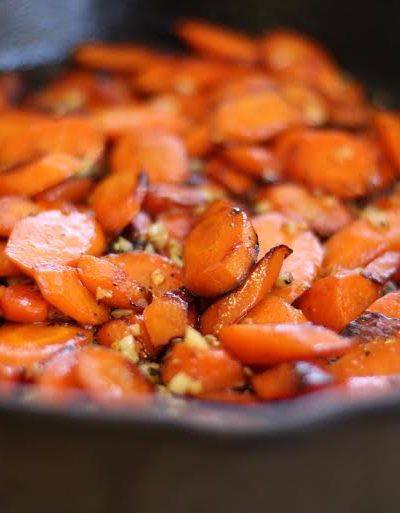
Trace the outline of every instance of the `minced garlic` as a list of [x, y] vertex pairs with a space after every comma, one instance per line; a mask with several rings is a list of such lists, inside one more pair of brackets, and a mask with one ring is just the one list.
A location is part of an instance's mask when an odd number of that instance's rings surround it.
[[168, 244], [169, 254], [170, 259], [177, 265], [180, 267], [184, 266], [183, 265], [182, 254], [183, 250], [182, 245], [177, 241], [173, 239], [171, 239]]
[[189, 326], [186, 329], [185, 335], [183, 341], [185, 344], [193, 349], [208, 349], [209, 347], [207, 340], [196, 330]]
[[291, 284], [293, 282], [294, 278], [292, 273], [287, 271], [280, 273], [275, 283], [276, 286], [281, 288]]
[[187, 395], [185, 394], [194, 395], [201, 393], [203, 388], [201, 382], [192, 378], [182, 371], [180, 371], [173, 377], [167, 386], [169, 390], [173, 393], [180, 395]]
[[148, 230], [147, 234], [149, 240], [154, 247], [159, 250], [164, 248], [168, 241], [169, 234], [167, 228], [163, 222], [156, 222], [151, 225]]
[[99, 301], [102, 299], [107, 298], [112, 298], [113, 294], [113, 293], [111, 290], [102, 288], [98, 286], [96, 289], [96, 300]]
[[254, 209], [254, 213], [257, 214], [261, 214], [269, 212], [272, 210], [272, 206], [270, 202], [266, 200], [262, 201], [261, 201], [255, 204]]
[[134, 363], [137, 363], [139, 360], [139, 356], [136, 349], [136, 341], [132, 335], [128, 335], [115, 342], [111, 345], [112, 349], [118, 351]]
[[366, 219], [373, 227], [381, 230], [385, 230], [389, 228], [389, 223], [388, 218], [386, 213], [380, 210], [375, 207], [371, 206], [364, 209], [361, 213], [361, 217]]
[[156, 286], [161, 285], [165, 280], [165, 276], [161, 269], [155, 269], [151, 274], [151, 282]]
[[128, 240], [121, 236], [113, 243], [113, 250], [119, 253], [123, 253], [125, 252], [132, 251], [134, 248], [133, 244]]
[[135, 323], [129, 325], [128, 328], [131, 334], [135, 337], [135, 336], [139, 336], [141, 332], [141, 328], [139, 324]]
[[126, 317], [132, 314], [132, 310], [126, 309], [116, 309], [111, 312], [111, 316], [114, 318], [118, 319], [124, 317]]

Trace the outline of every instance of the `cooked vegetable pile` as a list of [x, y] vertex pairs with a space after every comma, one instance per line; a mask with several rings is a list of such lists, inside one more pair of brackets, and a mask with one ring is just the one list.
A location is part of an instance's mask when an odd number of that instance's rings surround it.
[[247, 404], [286, 399], [330, 386], [343, 390], [399, 387], [400, 379], [400, 189], [395, 186], [400, 172], [400, 115], [368, 105], [365, 90], [340, 70], [332, 55], [312, 39], [292, 31], [276, 30], [255, 38], [201, 21], [183, 20], [174, 29], [192, 53], [170, 54], [135, 44], [85, 43], [76, 50], [68, 67], [42, 86], [30, 89], [27, 74], [0, 75], [0, 305], [3, 322], [0, 328], [0, 390], [7, 395], [27, 384], [44, 401], [62, 402], [78, 393], [102, 405], [137, 405], [165, 393], [207, 400]]

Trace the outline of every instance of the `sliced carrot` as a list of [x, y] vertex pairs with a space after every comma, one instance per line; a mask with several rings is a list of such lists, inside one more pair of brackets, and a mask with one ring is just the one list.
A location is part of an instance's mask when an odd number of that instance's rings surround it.
[[12, 385], [16, 385], [20, 382], [25, 378], [25, 371], [24, 367], [15, 365], [5, 365], [0, 362], [0, 394], [8, 391], [13, 389]]
[[253, 145], [246, 145], [236, 145], [225, 148], [220, 154], [221, 157], [244, 172], [255, 178], [263, 178], [269, 181], [275, 181], [281, 178], [282, 170], [282, 165], [273, 152], [268, 149], [261, 146]]
[[297, 109], [309, 126], [319, 126], [323, 125], [328, 121], [329, 115], [329, 106], [321, 94], [315, 89], [306, 84], [288, 82], [280, 85], [279, 89], [284, 98]]
[[240, 323], [257, 324], [266, 324], [270, 323], [277, 324], [281, 324], [290, 323], [295, 324], [307, 322], [307, 320], [302, 311], [295, 308], [281, 298], [275, 295], [269, 294], [250, 310], [246, 316], [241, 319]]
[[236, 387], [241, 385], [245, 382], [245, 378], [241, 364], [226, 351], [222, 348], [206, 347], [194, 347], [184, 342], [175, 344], [164, 360], [162, 367], [162, 380], [167, 386], [171, 392], [183, 395], [197, 395], [224, 390]]
[[372, 261], [366, 266], [362, 272], [362, 275], [380, 285], [383, 285], [397, 274], [400, 268], [400, 252], [394, 252], [390, 251], [383, 254]]
[[36, 266], [35, 271], [35, 279], [43, 296], [48, 302], [59, 310], [73, 319], [84, 325], [97, 325], [107, 321], [109, 317], [109, 313], [106, 307], [98, 304], [95, 298], [83, 284], [80, 280], [77, 269], [71, 267], [53, 264]]
[[31, 215], [37, 214], [39, 210], [38, 206], [31, 200], [22, 196], [13, 195], [0, 197], [0, 236], [5, 237], [9, 236], [16, 223], [22, 219]]
[[91, 197], [91, 204], [96, 214], [97, 219], [106, 232], [114, 233], [118, 232], [128, 225], [129, 223], [139, 211], [147, 189], [147, 183], [145, 175], [126, 172], [114, 174], [107, 177], [97, 185]]
[[77, 358], [78, 361], [76, 371], [77, 376], [81, 385], [94, 400], [111, 405], [115, 401], [133, 401], [140, 400], [140, 396], [149, 394], [152, 389], [151, 385], [144, 377], [136, 366], [129, 360], [117, 352], [104, 347], [91, 346], [84, 349], [78, 353]]
[[261, 92], [248, 94], [222, 104], [216, 110], [213, 121], [213, 131], [216, 138], [222, 141], [243, 142], [258, 142], [267, 140], [277, 135], [285, 130], [301, 124], [302, 120], [300, 115], [296, 109], [291, 105], [277, 92], [272, 90]]
[[207, 155], [212, 150], [214, 142], [211, 127], [209, 122], [205, 122], [196, 124], [189, 126], [185, 134], [185, 143], [189, 157], [203, 157]]
[[396, 292], [389, 293], [378, 299], [368, 306], [368, 311], [372, 312], [376, 312], [388, 317], [400, 319], [400, 292]]
[[357, 337], [358, 340], [362, 342], [369, 342], [378, 338], [384, 340], [395, 337], [397, 337], [400, 332], [400, 319], [393, 318], [374, 312], [365, 311], [356, 319], [350, 322], [341, 332], [342, 336], [353, 337]]
[[292, 244], [293, 238], [296, 235], [304, 232], [306, 228], [303, 223], [298, 223], [289, 217], [277, 212], [269, 212], [271, 213], [261, 214], [252, 218], [252, 224], [256, 232], [258, 240], [259, 250], [258, 254], [260, 258], [273, 247], [282, 244], [290, 246]]
[[395, 113], [381, 111], [383, 112], [375, 112], [372, 117], [372, 121], [384, 148], [396, 169], [397, 173], [400, 171], [400, 117]]
[[55, 186], [45, 190], [37, 195], [36, 199], [40, 201], [47, 201], [51, 202], [58, 201], [67, 201], [75, 203], [84, 201], [91, 191], [93, 189], [94, 183], [93, 179], [89, 178], [70, 178]]
[[223, 327], [234, 323], [242, 319], [255, 306], [264, 299], [266, 295], [272, 288], [276, 280], [285, 258], [290, 254], [291, 250], [287, 247], [283, 245], [271, 249], [256, 265], [239, 288], [214, 302], [201, 316], [200, 325], [202, 334], [218, 334]]
[[130, 278], [136, 281], [152, 291], [156, 295], [161, 295], [168, 291], [172, 291], [181, 287], [183, 283], [182, 269], [166, 257], [157, 254], [153, 254], [142, 251], [134, 251], [125, 253], [107, 255], [106, 258], [123, 269]]
[[8, 257], [5, 251], [6, 249], [6, 242], [0, 241], [0, 277], [7, 277], [18, 276], [22, 274], [20, 268], [14, 264], [12, 260]]
[[188, 324], [188, 307], [187, 303], [177, 296], [171, 293], [168, 293], [162, 296], [155, 297], [150, 305], [145, 308], [143, 315], [145, 327], [151, 342], [154, 346], [166, 345], [172, 339], [176, 337], [182, 337], [185, 333], [186, 328]]
[[257, 59], [257, 47], [255, 41], [251, 38], [245, 35], [230, 29], [202, 20], [193, 20], [186, 19], [179, 22], [175, 25], [175, 30], [179, 37], [183, 39], [188, 45], [198, 52], [207, 56], [219, 59], [249, 63], [254, 63]]
[[120, 139], [116, 144], [111, 157], [111, 166], [114, 173], [131, 173], [137, 175], [141, 172], [145, 172], [151, 183], [161, 183], [165, 182], [174, 183], [179, 183], [185, 181], [188, 177], [188, 160], [185, 147], [182, 141], [179, 137], [172, 134], [154, 133], [144, 133], [132, 135], [128, 134]]
[[49, 304], [43, 298], [40, 293], [35, 290], [32, 285], [26, 284], [16, 284], [7, 287], [0, 299], [0, 304], [5, 320], [23, 323], [43, 322], [47, 320], [49, 309]]
[[269, 90], [276, 90], [278, 85], [276, 79], [263, 70], [247, 70], [246, 72], [221, 83], [211, 92], [211, 104], [216, 105], [241, 97], [250, 93], [254, 93]]
[[167, 211], [159, 215], [157, 219], [159, 223], [160, 222], [165, 226], [170, 238], [178, 241], [183, 244], [186, 238], [197, 221], [198, 217], [195, 213], [182, 209], [175, 209], [173, 210]]
[[139, 283], [131, 279], [122, 268], [108, 260], [83, 254], [77, 262], [79, 278], [88, 289], [99, 301], [116, 308], [124, 309], [129, 308], [143, 309], [151, 299], [151, 295], [149, 291]]
[[334, 330], [339, 331], [371, 305], [379, 296], [381, 291], [381, 286], [362, 276], [359, 273], [350, 271], [340, 273], [323, 278], [315, 282], [311, 288], [305, 292], [298, 302], [298, 306], [309, 320]]
[[398, 214], [394, 211], [381, 211], [373, 209], [362, 218], [354, 221], [334, 234], [325, 244], [324, 273], [330, 273], [340, 269], [352, 269], [364, 266], [387, 251], [400, 251], [400, 222]]
[[30, 370], [36, 365], [44, 362], [57, 353], [65, 349], [85, 346], [91, 342], [92, 338], [92, 334], [90, 331], [74, 326], [35, 324], [26, 324], [22, 325], [10, 323], [0, 327], [0, 363], [12, 366], [21, 366]]
[[214, 192], [212, 186], [191, 186], [179, 184], [150, 184], [143, 206], [150, 214], [155, 214], [176, 208], [188, 209], [204, 205], [209, 202], [210, 197]]
[[222, 201], [212, 204], [189, 234], [186, 240], [184, 248], [185, 273], [185, 286], [196, 295], [207, 297], [217, 296], [237, 286], [246, 275], [257, 255], [257, 238], [253, 228], [245, 213], [228, 201]]
[[32, 276], [36, 267], [45, 264], [60, 264], [73, 265], [83, 253], [100, 254], [104, 251], [105, 245], [104, 235], [95, 221], [87, 215], [76, 212], [65, 215], [58, 211], [47, 211], [32, 217], [27, 217], [16, 224], [10, 236], [6, 249], [6, 254], [21, 270]]
[[78, 350], [70, 350], [66, 349], [58, 353], [46, 362], [44, 369], [37, 381], [41, 397], [47, 400], [54, 399], [58, 401], [65, 398], [64, 394], [80, 388], [80, 384], [76, 372]]
[[81, 161], [71, 155], [60, 153], [54, 153], [30, 164], [24, 165], [13, 170], [0, 173], [0, 195], [15, 194], [19, 194], [29, 196], [33, 196], [49, 188], [57, 185], [74, 175], [79, 171], [82, 166]]
[[375, 153], [365, 141], [358, 137], [339, 130], [320, 131], [308, 132], [306, 137], [301, 138], [294, 147], [287, 163], [287, 170], [291, 178], [304, 184], [314, 191], [321, 191], [342, 198], [352, 198], [365, 195], [381, 186], [382, 181]]
[[298, 395], [317, 390], [332, 384], [333, 380], [332, 376], [323, 369], [314, 364], [306, 362], [297, 362], [293, 364], [284, 363], [256, 375], [252, 379], [252, 384], [257, 396], [264, 401], [288, 399]]
[[344, 338], [325, 328], [307, 323], [303, 324], [239, 324], [224, 327], [218, 335], [224, 346], [246, 364], [263, 365], [272, 365], [277, 363], [301, 360], [307, 360], [322, 356], [335, 356], [345, 353], [353, 344], [353, 340]]
[[257, 199], [257, 203], [266, 202], [271, 208], [290, 216], [304, 220], [312, 230], [322, 237], [328, 237], [351, 222], [353, 218], [351, 211], [338, 199], [333, 196], [316, 196], [311, 194], [307, 189], [300, 185], [292, 183], [285, 183], [264, 187], [258, 191]]
[[250, 192], [254, 184], [253, 180], [247, 175], [242, 173], [230, 165], [228, 165], [220, 159], [216, 158], [212, 158], [207, 161], [204, 167], [204, 172], [207, 176], [221, 184], [230, 192], [235, 195], [244, 195]]

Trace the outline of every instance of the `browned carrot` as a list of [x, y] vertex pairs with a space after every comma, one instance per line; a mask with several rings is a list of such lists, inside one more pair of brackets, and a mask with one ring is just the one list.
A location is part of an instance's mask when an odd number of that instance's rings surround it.
[[36, 196], [36, 199], [40, 201], [47, 201], [51, 202], [58, 201], [66, 201], [78, 203], [86, 199], [86, 198], [90, 193], [94, 185], [93, 179], [89, 178], [73, 178], [66, 180], [59, 184], [44, 191]]
[[353, 345], [353, 340], [344, 338], [325, 328], [306, 323], [304, 324], [239, 324], [225, 327], [218, 333], [224, 347], [230, 351], [246, 364], [267, 365], [298, 360], [307, 360], [322, 356], [334, 356], [342, 354]]
[[295, 308], [280, 297], [275, 295], [269, 294], [250, 310], [246, 316], [241, 319], [240, 323], [259, 324], [266, 324], [271, 323], [275, 324], [290, 323], [296, 324], [306, 322], [307, 320], [302, 311]]
[[370, 262], [364, 269], [362, 272], [362, 275], [378, 284], [383, 285], [389, 280], [393, 278], [398, 272], [400, 268], [400, 252], [388, 251]]
[[172, 339], [178, 337], [182, 337], [185, 333], [186, 328], [188, 324], [188, 306], [186, 302], [179, 297], [171, 293], [167, 293], [162, 296], [155, 297], [150, 305], [146, 307], [143, 313], [144, 323], [147, 332], [151, 343], [155, 346], [166, 345]]
[[0, 236], [5, 237], [9, 236], [16, 223], [22, 219], [31, 215], [37, 214], [39, 211], [39, 207], [31, 200], [22, 196], [6, 196], [0, 197]]
[[269, 181], [274, 181], [280, 179], [282, 172], [282, 164], [272, 151], [262, 146], [241, 144], [243, 145], [236, 145], [225, 148], [220, 154], [226, 161], [239, 168], [244, 172], [256, 178], [263, 178]]
[[204, 173], [209, 177], [225, 187], [224, 188], [234, 195], [245, 195], [251, 192], [253, 185], [253, 180], [248, 176], [222, 161], [221, 159], [215, 158], [209, 159], [204, 168]]
[[35, 267], [35, 279], [44, 298], [59, 310], [73, 319], [84, 325], [97, 325], [107, 321], [109, 317], [109, 313], [106, 307], [97, 303], [96, 299], [82, 283], [79, 278], [77, 269], [67, 266], [47, 264]]
[[43, 322], [47, 320], [49, 309], [49, 305], [43, 298], [40, 293], [35, 290], [32, 285], [20, 283], [7, 287], [0, 299], [0, 304], [5, 320], [23, 323]]
[[185, 274], [185, 286], [193, 293], [200, 296], [210, 297], [219, 295], [237, 286], [247, 273], [257, 254], [257, 238], [253, 228], [245, 213], [228, 201], [222, 201], [211, 206], [203, 215], [201, 219], [194, 227], [187, 237], [184, 248]]
[[36, 268], [43, 264], [64, 264], [68, 265], [76, 263], [80, 256], [85, 253], [97, 255], [103, 253], [105, 246], [104, 236], [99, 226], [90, 216], [76, 212], [66, 215], [58, 211], [47, 211], [32, 217], [27, 217], [16, 224], [7, 243], [6, 254], [13, 262], [27, 274], [33, 275]]
[[200, 320], [201, 332], [205, 334], [216, 334], [225, 326], [235, 323], [241, 319], [255, 306], [263, 299], [273, 286], [276, 280], [285, 258], [290, 254], [291, 250], [286, 246], [282, 245], [271, 249], [256, 265], [250, 273], [243, 284], [236, 290], [214, 302], [202, 315]]
[[41, 398], [47, 401], [55, 401], [58, 403], [67, 399], [75, 399], [73, 392], [78, 390], [80, 386], [76, 371], [78, 350], [63, 350], [47, 361], [45, 365], [42, 373], [37, 380]]

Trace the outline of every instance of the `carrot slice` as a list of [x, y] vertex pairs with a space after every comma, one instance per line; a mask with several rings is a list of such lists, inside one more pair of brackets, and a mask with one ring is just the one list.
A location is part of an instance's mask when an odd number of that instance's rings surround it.
[[166, 384], [170, 391], [176, 394], [187, 395], [200, 395], [204, 393], [214, 392], [233, 388], [241, 385], [245, 382], [245, 378], [241, 364], [226, 351], [221, 348], [207, 347], [206, 341], [204, 346], [193, 346], [185, 342], [175, 344], [164, 360], [162, 367], [162, 382]]
[[269, 181], [276, 181], [281, 177], [282, 171], [282, 165], [273, 152], [270, 150], [261, 146], [253, 145], [246, 145], [237, 145], [225, 148], [221, 151], [220, 156], [224, 159], [244, 172], [255, 178], [263, 178]]
[[188, 307], [187, 303], [177, 296], [171, 293], [168, 293], [162, 296], [155, 297], [150, 305], [145, 308], [143, 315], [145, 327], [151, 342], [156, 347], [168, 344], [170, 340], [176, 337], [182, 337], [185, 333], [186, 328], [188, 324]]
[[103, 347], [90, 346], [84, 349], [77, 354], [77, 362], [76, 374], [81, 385], [94, 400], [111, 405], [113, 401], [120, 400], [134, 401], [139, 400], [140, 396], [149, 394], [152, 389], [151, 385], [144, 377], [136, 366], [129, 360], [117, 352]]
[[400, 319], [393, 318], [374, 312], [365, 311], [363, 314], [353, 321], [348, 324], [341, 332], [342, 336], [355, 337], [362, 342], [369, 342], [378, 338], [385, 340], [395, 337], [397, 337], [400, 332]]
[[53, 187], [47, 189], [36, 196], [36, 200], [41, 201], [53, 202], [58, 201], [67, 201], [77, 203], [84, 201], [91, 191], [93, 189], [94, 183], [93, 179], [89, 178], [74, 178], [68, 179]]
[[289, 217], [277, 212], [269, 212], [271, 213], [261, 214], [252, 218], [252, 224], [257, 234], [259, 249], [259, 259], [273, 247], [282, 244], [290, 246], [292, 243], [294, 236], [300, 233], [303, 233], [306, 228], [303, 224], [295, 222]]
[[246, 364], [272, 365], [277, 363], [313, 359], [320, 356], [336, 356], [342, 354], [353, 345], [353, 340], [344, 338], [325, 328], [307, 323], [303, 324], [239, 324], [224, 327], [219, 333], [219, 337], [224, 347], [230, 351]]
[[0, 299], [0, 304], [5, 320], [23, 323], [43, 322], [47, 319], [49, 311], [49, 305], [43, 298], [40, 293], [35, 290], [32, 285], [24, 284], [16, 284], [7, 287]]
[[395, 292], [389, 293], [382, 297], [378, 299], [368, 306], [368, 311], [372, 312], [376, 312], [388, 317], [392, 318], [396, 318], [400, 319], [400, 292]]
[[217, 139], [222, 141], [243, 142], [258, 142], [267, 140], [286, 130], [302, 123], [301, 117], [297, 110], [292, 106], [277, 92], [272, 90], [260, 92], [245, 95], [224, 103], [217, 108], [213, 119], [213, 131]]
[[152, 291], [156, 295], [161, 295], [168, 291], [171, 291], [180, 288], [183, 284], [182, 269], [166, 257], [156, 254], [152, 254], [142, 251], [135, 251], [125, 253], [108, 255], [104, 257], [122, 268], [130, 278], [136, 281]]
[[18, 276], [22, 274], [20, 268], [17, 266], [10, 260], [5, 251], [6, 249], [6, 242], [0, 241], [0, 277], [7, 277]]
[[385, 112], [375, 112], [372, 117], [372, 121], [384, 148], [398, 173], [400, 169], [400, 118], [397, 114], [390, 112]]
[[15, 194], [19, 194], [29, 196], [33, 196], [64, 181], [77, 173], [82, 166], [81, 161], [71, 155], [60, 153], [51, 154], [37, 161], [0, 174], [0, 195]]
[[96, 214], [97, 219], [106, 232], [114, 233], [118, 232], [128, 225], [133, 218], [139, 211], [147, 189], [147, 181], [145, 175], [132, 173], [118, 173], [107, 177], [97, 185], [91, 197], [91, 204]]
[[309, 320], [313, 322], [327, 327], [334, 330], [339, 331], [359, 315], [375, 301], [379, 297], [381, 290], [381, 286], [355, 272], [350, 271], [328, 276], [317, 281], [313, 285], [298, 301], [298, 305]]
[[272, 288], [276, 280], [285, 258], [290, 254], [291, 250], [287, 247], [282, 245], [271, 249], [256, 265], [250, 273], [243, 284], [236, 290], [214, 302], [201, 316], [200, 325], [202, 334], [218, 334], [223, 327], [234, 323], [241, 319], [255, 306], [261, 301]]
[[160, 183], [164, 182], [177, 183], [185, 181], [188, 177], [188, 160], [185, 147], [181, 139], [173, 134], [153, 133], [143, 133], [132, 135], [128, 134], [120, 139], [116, 144], [113, 152], [111, 156], [111, 165], [113, 172], [117, 173], [124, 172], [128, 172], [137, 175], [142, 171], [146, 173], [151, 183]]
[[209, 199], [213, 192], [213, 188], [209, 186], [192, 186], [177, 184], [154, 184], [149, 186], [144, 204], [144, 209], [150, 213], [155, 214], [176, 208], [188, 209], [204, 205], [209, 202]]
[[327, 102], [319, 92], [315, 89], [306, 84], [288, 82], [280, 85], [279, 89], [284, 98], [297, 109], [305, 121], [309, 126], [320, 126], [325, 124], [329, 118], [329, 106]]
[[341, 198], [353, 198], [365, 195], [382, 185], [382, 181], [375, 153], [371, 147], [359, 137], [337, 130], [327, 130], [310, 132], [295, 145], [287, 163], [287, 171], [293, 180], [301, 182], [314, 191], [323, 191]]
[[260, 374], [255, 375], [252, 379], [252, 385], [257, 396], [264, 401], [288, 399], [294, 396], [317, 390], [330, 385], [334, 382], [331, 375], [319, 366], [306, 362], [297, 362], [293, 364], [285, 363], [279, 365]]
[[203, 157], [207, 155], [212, 150], [214, 142], [211, 127], [209, 122], [202, 122], [189, 126], [185, 134], [185, 143], [189, 157]]
[[76, 212], [65, 215], [58, 211], [47, 211], [32, 217], [28, 217], [22, 220], [14, 227], [6, 247], [6, 255], [20, 268], [29, 275], [33, 275], [36, 267], [45, 264], [60, 264], [73, 265], [83, 253], [100, 254], [104, 251], [105, 245], [104, 236], [96, 222], [87, 215]]
[[302, 311], [295, 308], [281, 298], [275, 295], [269, 294], [250, 310], [246, 316], [241, 319], [240, 323], [257, 324], [269, 324], [267, 323], [279, 324], [290, 323], [295, 324], [307, 322], [307, 320]]
[[365, 277], [371, 280], [380, 285], [383, 285], [397, 274], [400, 268], [400, 252], [392, 252], [390, 251], [383, 254], [372, 261], [365, 267], [361, 274]]
[[39, 208], [35, 203], [29, 199], [21, 196], [14, 196], [4, 196], [0, 198], [0, 236], [5, 237], [9, 236], [12, 230], [17, 223], [19, 221], [24, 218], [39, 213]]
[[44, 362], [57, 353], [65, 349], [72, 349], [76, 347], [81, 347], [91, 343], [92, 335], [90, 331], [74, 326], [27, 324], [21, 325], [9, 323], [0, 327], [0, 363], [13, 366], [22, 366], [31, 370], [38, 364]]
[[300, 185], [292, 183], [284, 183], [270, 186], [260, 189], [257, 195], [257, 203], [262, 203], [267, 202], [266, 205], [272, 209], [306, 222], [312, 230], [322, 237], [328, 237], [351, 222], [353, 218], [351, 211], [338, 199], [332, 196], [316, 196], [311, 194], [307, 189]]
[[76, 372], [78, 350], [63, 350], [48, 360], [45, 365], [42, 373], [37, 381], [41, 398], [47, 401], [52, 401], [56, 400], [58, 404], [60, 400], [73, 399], [71, 392], [76, 391], [81, 387]]
[[186, 240], [184, 248], [185, 274], [185, 286], [193, 293], [200, 296], [211, 297], [219, 295], [235, 287], [245, 277], [257, 254], [257, 239], [253, 228], [245, 213], [228, 201], [221, 201], [211, 205], [191, 231]]
[[207, 56], [219, 59], [249, 63], [254, 63], [257, 59], [257, 46], [253, 39], [233, 30], [202, 20], [181, 20], [175, 27], [176, 33], [191, 47], [198, 52]]
[[351, 223], [337, 232], [329, 239], [325, 245], [325, 256], [323, 265], [325, 273], [331, 273], [341, 269], [352, 269], [364, 266], [387, 251], [400, 251], [400, 225], [398, 213], [395, 211], [380, 211], [373, 208], [364, 218], [356, 220]]
[[142, 285], [131, 279], [129, 277], [122, 268], [108, 260], [87, 255], [83, 255], [77, 262], [79, 278], [92, 294], [100, 301], [115, 308], [130, 308], [143, 309], [148, 303], [151, 297], [150, 292]]
[[242, 173], [231, 166], [226, 164], [221, 159], [213, 158], [207, 161], [204, 167], [204, 173], [209, 177], [213, 179], [222, 185], [230, 192], [235, 195], [244, 195], [250, 192], [254, 184], [252, 179], [248, 176]]
[[109, 317], [109, 313], [106, 307], [97, 303], [95, 298], [80, 281], [77, 269], [71, 267], [53, 264], [48, 264], [35, 267], [35, 279], [44, 298], [59, 310], [73, 319], [84, 325], [97, 325], [107, 321]]

